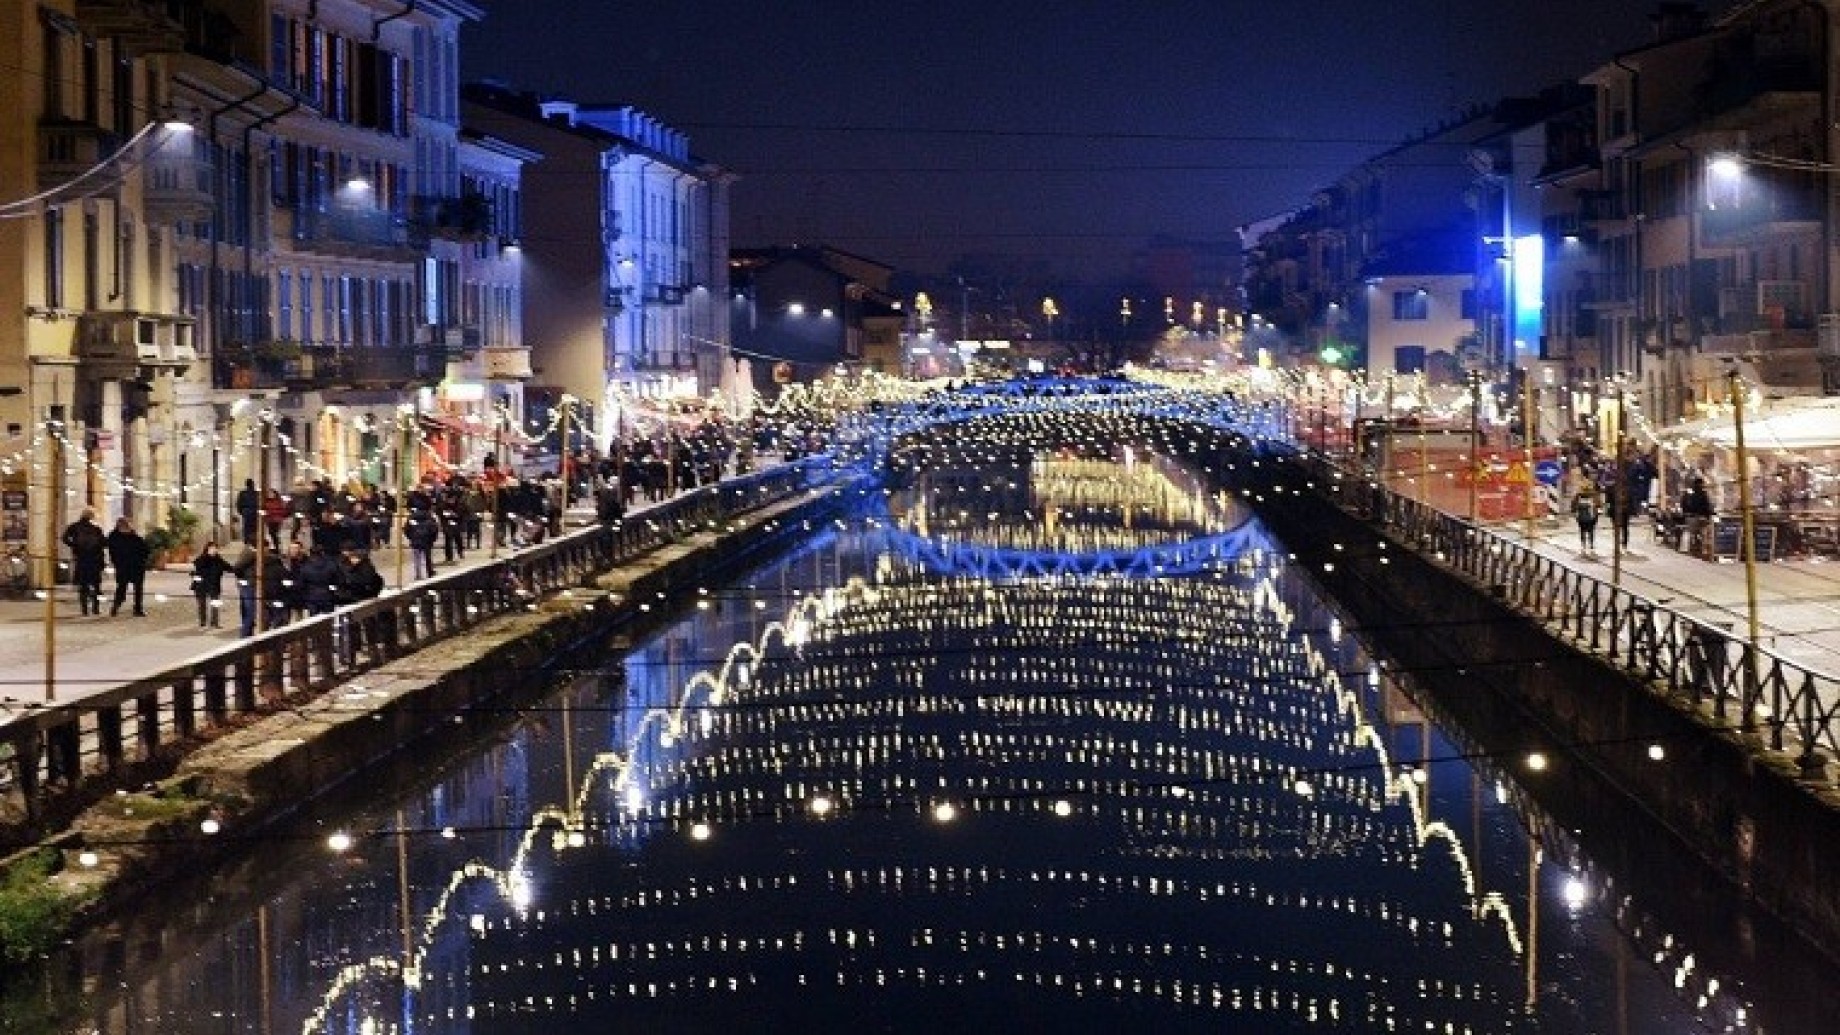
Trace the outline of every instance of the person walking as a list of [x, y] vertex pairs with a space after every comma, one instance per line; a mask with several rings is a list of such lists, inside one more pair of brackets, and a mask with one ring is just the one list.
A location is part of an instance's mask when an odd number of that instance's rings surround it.
[[269, 541], [269, 550], [277, 552], [281, 552], [284, 535], [284, 527], [292, 515], [290, 502], [275, 489], [270, 487], [262, 503], [262, 518]]
[[316, 544], [302, 565], [298, 574], [302, 604], [308, 615], [319, 615], [331, 613], [338, 604], [338, 589], [341, 575], [338, 561]]
[[457, 487], [451, 486], [440, 494], [437, 504], [445, 561], [450, 564], [465, 558], [465, 517], [463, 513], [463, 494]]
[[1599, 506], [1595, 488], [1588, 482], [1579, 488], [1574, 496], [1572, 506], [1573, 515], [1577, 525], [1581, 550], [1585, 554], [1594, 554], [1594, 533], [1599, 513]]
[[241, 523], [241, 540], [246, 545], [255, 545], [259, 518], [262, 511], [261, 499], [253, 479], [245, 479], [244, 485], [237, 495], [235, 504]]
[[101, 584], [107, 549], [107, 537], [95, 521], [94, 508], [85, 508], [78, 519], [66, 528], [61, 541], [71, 550], [73, 562], [73, 581], [78, 591], [82, 615], [100, 615]]
[[1680, 510], [1685, 523], [1685, 547], [1692, 556], [1704, 556], [1708, 529], [1716, 513], [1714, 505], [1703, 477], [1696, 476], [1692, 480], [1689, 488], [1683, 493], [1680, 504]]
[[[237, 580], [240, 608], [240, 635], [246, 638], [255, 634], [259, 629], [265, 631], [287, 623], [287, 615], [284, 601], [287, 593], [287, 570], [280, 555], [270, 551], [259, 551], [253, 547], [243, 547], [241, 556], [229, 569]], [[259, 580], [257, 574], [258, 557], [261, 562]], [[261, 600], [257, 599], [258, 581]]]
[[139, 617], [146, 617], [143, 605], [144, 581], [150, 550], [146, 540], [138, 533], [129, 517], [119, 517], [114, 528], [107, 537], [107, 552], [115, 573], [115, 592], [110, 614], [116, 616], [132, 590], [132, 615]]
[[197, 603], [199, 625], [200, 629], [220, 627], [222, 585], [224, 576], [228, 570], [228, 564], [214, 541], [207, 541], [194, 561], [191, 581], [192, 591]]
[[411, 552], [411, 577], [417, 580], [432, 577], [434, 573], [433, 549], [440, 535], [439, 523], [434, 516], [425, 510], [418, 510], [409, 515], [404, 534]]

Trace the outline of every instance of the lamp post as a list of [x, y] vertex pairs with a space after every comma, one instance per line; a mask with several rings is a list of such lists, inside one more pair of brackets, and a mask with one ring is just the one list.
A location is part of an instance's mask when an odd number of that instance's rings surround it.
[[1363, 415], [1366, 384], [1364, 375], [1358, 373], [1348, 381], [1353, 395], [1352, 415], [1348, 417], [1348, 431], [1345, 443], [1348, 469], [1353, 472], [1359, 468], [1359, 451], [1357, 447], [1357, 440], [1361, 430]]
[[[418, 419], [419, 394], [416, 401], [399, 405], [398, 412], [399, 459], [397, 465], [398, 501], [394, 511], [392, 536], [396, 545], [395, 558], [396, 585], [399, 591], [406, 587], [404, 568], [407, 550], [406, 535], [406, 521], [408, 502], [412, 487], [411, 470], [417, 465], [413, 437]], [[430, 519], [437, 519], [431, 512]]]
[[44, 675], [44, 702], [55, 702], [56, 675], [55, 656], [56, 629], [55, 600], [59, 534], [58, 524], [59, 504], [63, 495], [63, 413], [61, 405], [53, 404], [48, 407], [45, 429], [50, 455], [46, 509], [46, 541], [45, 589], [43, 615], [44, 645], [43, 671]]
[[1526, 460], [1525, 517], [1524, 539], [1530, 543], [1534, 537], [1535, 515], [1535, 488], [1538, 483], [1535, 477], [1536, 449], [1535, 421], [1536, 415], [1536, 390], [1531, 375], [1531, 368], [1523, 368], [1522, 426]]
[[1756, 684], [1756, 649], [1759, 637], [1758, 601], [1756, 583], [1755, 533], [1754, 503], [1750, 483], [1748, 457], [1744, 432], [1743, 388], [1741, 376], [1735, 368], [1727, 372], [1729, 398], [1733, 408], [1734, 435], [1741, 520], [1741, 556], [1744, 564], [1748, 623], [1747, 627], [1750, 649], [1746, 654], [1749, 661], [1749, 676], [1753, 688]]
[[502, 402], [496, 402], [493, 411], [493, 472], [487, 480], [490, 495], [489, 514], [485, 516], [491, 522], [489, 556], [492, 561], [498, 560], [499, 535], [500, 525], [498, 517], [500, 502], [499, 498], [500, 486], [503, 479], [503, 429], [507, 414]]
[[271, 615], [265, 576], [268, 541], [266, 523], [260, 509], [267, 496], [269, 459], [273, 422], [271, 413], [257, 409], [256, 416], [258, 423], [255, 444], [256, 455], [254, 465], [256, 473], [258, 508], [255, 535], [256, 560], [253, 571], [255, 620], [253, 631], [259, 634], [270, 626]]
[[1480, 372], [1471, 370], [1468, 375], [1470, 400], [1469, 441], [1470, 445], [1468, 491], [1468, 520], [1472, 525], [1476, 523], [1478, 510], [1478, 484], [1482, 473], [1480, 418], [1481, 389], [1482, 381]]
[[1623, 547], [1623, 531], [1630, 519], [1626, 511], [1630, 504], [1626, 483], [1627, 470], [1626, 441], [1626, 403], [1627, 389], [1619, 378], [1615, 388], [1615, 428], [1612, 440], [1615, 451], [1614, 480], [1610, 495], [1612, 526], [1611, 530], [1613, 545], [1612, 568], [1612, 587], [1620, 587]]
[[1428, 450], [1425, 421], [1428, 400], [1423, 372], [1418, 373], [1419, 403], [1419, 414], [1417, 422], [1418, 462], [1416, 475], [1417, 501], [1422, 507], [1426, 502], [1428, 457]]
[[560, 404], [559, 449], [559, 470], [562, 482], [562, 497], [564, 510], [570, 505], [571, 487], [570, 454], [570, 411], [573, 397], [566, 393], [561, 396]]

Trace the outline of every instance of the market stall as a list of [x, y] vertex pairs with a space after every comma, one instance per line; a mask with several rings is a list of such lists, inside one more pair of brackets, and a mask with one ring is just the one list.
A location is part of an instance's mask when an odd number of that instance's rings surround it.
[[[1840, 399], [1807, 398], [1770, 401], [1744, 417], [1743, 431], [1750, 495], [1758, 528], [1769, 530], [1758, 537], [1760, 547], [1768, 539], [1771, 554], [1829, 556], [1840, 553]], [[1737, 448], [1738, 430], [1729, 414], [1666, 432], [1662, 437], [1668, 485], [1681, 488], [1698, 476], [1705, 480], [1721, 522], [1736, 517], [1741, 507]], [[1735, 552], [1735, 534], [1713, 535], [1707, 552], [1716, 557], [1722, 544]]]

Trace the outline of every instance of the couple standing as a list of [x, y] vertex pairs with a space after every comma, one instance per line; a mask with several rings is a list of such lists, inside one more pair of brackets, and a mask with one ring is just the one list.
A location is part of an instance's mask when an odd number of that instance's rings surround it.
[[119, 517], [114, 529], [105, 535], [95, 520], [95, 508], [85, 508], [79, 518], [64, 530], [62, 541], [71, 551], [73, 563], [73, 582], [77, 586], [82, 615], [101, 615], [101, 585], [105, 558], [115, 572], [115, 591], [110, 615], [116, 615], [132, 593], [132, 615], [146, 617], [143, 605], [145, 574], [152, 550], [127, 516]]

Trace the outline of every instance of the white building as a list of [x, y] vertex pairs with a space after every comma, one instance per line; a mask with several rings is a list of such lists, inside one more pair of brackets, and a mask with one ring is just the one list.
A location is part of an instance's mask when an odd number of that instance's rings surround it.
[[428, 415], [430, 447], [440, 463], [476, 472], [487, 454], [507, 462], [506, 452], [520, 442], [525, 412], [522, 386], [532, 375], [529, 352], [523, 340], [521, 210], [520, 196], [522, 167], [541, 157], [537, 153], [477, 132], [462, 130], [460, 142], [461, 197], [474, 212], [474, 230], [459, 247], [459, 320], [468, 346], [461, 360], [449, 366], [448, 377], [436, 391], [434, 411]]
[[583, 105], [477, 84], [465, 89], [467, 125], [543, 155], [524, 171], [522, 227], [525, 319], [533, 376], [525, 391], [529, 422], [545, 428], [564, 395], [577, 401], [570, 418], [601, 446], [621, 431], [633, 400], [706, 396], [719, 387], [730, 345], [726, 313], [729, 173], [691, 156], [687, 137], [633, 107]]
[[1473, 275], [1466, 273], [1373, 276], [1366, 283], [1367, 335], [1367, 367], [1370, 377], [1423, 374], [1434, 383], [1456, 381], [1463, 349], [1475, 341]]

